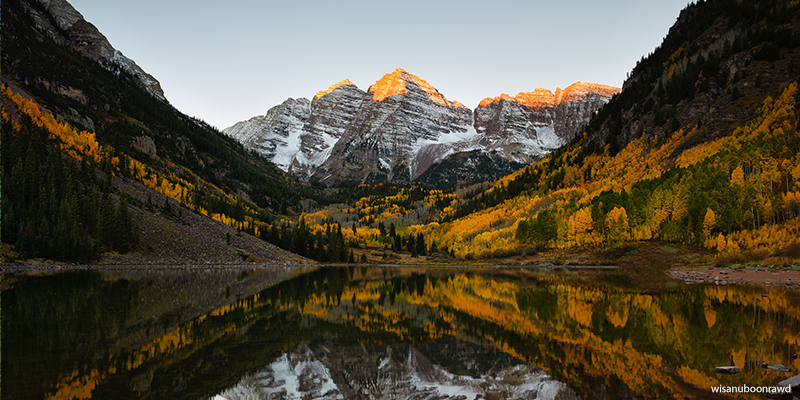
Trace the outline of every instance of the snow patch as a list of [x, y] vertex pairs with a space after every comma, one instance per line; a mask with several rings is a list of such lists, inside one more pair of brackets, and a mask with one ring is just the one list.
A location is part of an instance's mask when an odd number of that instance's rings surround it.
[[[313, 359], [314, 355], [310, 351], [305, 354], [284, 354], [262, 371], [254, 375], [246, 376], [235, 386], [224, 391], [213, 399], [218, 400], [241, 400], [266, 398], [305, 399], [309, 398], [320, 399], [342, 399], [343, 397], [332, 378], [329, 370], [321, 361]], [[301, 389], [301, 382], [305, 382], [303, 386], [305, 391]]]

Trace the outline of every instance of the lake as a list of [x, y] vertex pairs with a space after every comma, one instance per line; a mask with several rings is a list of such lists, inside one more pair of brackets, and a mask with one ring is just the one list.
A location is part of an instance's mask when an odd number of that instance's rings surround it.
[[[689, 284], [673, 281], [641, 288], [622, 276], [606, 272], [544, 272], [505, 268], [390, 268], [357, 266], [293, 268], [273, 267], [79, 270], [53, 273], [7, 272], [2, 279], [2, 399], [384, 399], [521, 399], [716, 398], [712, 386], [769, 386], [798, 373], [800, 295], [791, 288], [742, 285]], [[741, 375], [714, 374], [714, 366], [739, 365]], [[762, 369], [761, 362], [787, 365], [793, 373]]]

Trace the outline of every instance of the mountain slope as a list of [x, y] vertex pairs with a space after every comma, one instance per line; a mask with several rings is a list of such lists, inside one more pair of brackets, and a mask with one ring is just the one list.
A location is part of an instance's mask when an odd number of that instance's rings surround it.
[[[123, 249], [110, 235], [113, 210], [145, 208], [148, 212], [131, 211], [141, 227], [145, 227], [145, 215], [154, 213], [184, 228], [165, 235], [179, 235], [168, 239], [175, 244], [172, 260], [181, 260], [181, 240], [203, 228], [198, 225], [185, 226], [179, 212], [190, 210], [255, 235], [274, 212], [291, 212], [302, 197], [314, 197], [313, 188], [299, 185], [268, 161], [245, 150], [240, 144], [199, 120], [188, 117], [171, 106], [140, 77], [128, 71], [123, 58], [102, 58], [110, 47], [100, 33], [79, 18], [79, 14], [66, 3], [11, 0], [4, 3], [2, 39], [3, 107], [4, 137], [2, 151], [4, 192], [12, 185], [18, 184], [12, 192], [25, 193], [25, 198], [3, 198], [3, 242], [19, 246], [23, 256], [52, 256], [46, 246], [47, 240], [59, 237], [59, 229], [77, 229], [66, 236], [77, 242], [63, 244], [69, 250], [58, 253], [55, 258], [85, 261], [97, 258], [102, 251]], [[59, 185], [55, 192], [45, 184], [50, 170], [59, 171], [62, 164], [72, 190]], [[103, 51], [99, 59], [74, 47], [74, 43], [84, 41], [89, 33]], [[146, 187], [143, 192], [128, 186], [121, 188], [119, 179], [134, 181]], [[171, 198], [158, 204], [163, 208], [160, 213], [147, 198]], [[226, 229], [219, 229], [216, 238], [226, 245]], [[225, 250], [236, 259], [240, 255], [232, 248]], [[69, 31], [60, 27], [60, 20], [66, 21]], [[194, 260], [203, 259], [202, 252], [198, 252]], [[101, 214], [105, 225], [96, 223]], [[146, 254], [149, 247], [138, 247]], [[79, 172], [71, 172], [76, 165]]]
[[314, 177], [323, 182], [409, 182], [448, 152], [459, 146], [470, 147], [469, 138], [474, 135], [471, 111], [460, 104], [449, 101], [428, 83], [416, 76], [398, 68], [375, 83], [368, 91], [372, 101], [365, 101], [341, 138], [334, 147], [330, 156], [316, 172]]
[[505, 158], [519, 162], [530, 162], [566, 144], [587, 124], [593, 113], [603, 107], [620, 88], [585, 82], [577, 82], [563, 90], [558, 88], [555, 95], [548, 90], [539, 88], [532, 92], [520, 93], [513, 98], [505, 94], [497, 97], [483, 99], [475, 110], [475, 128], [482, 136], [480, 142], [486, 148], [503, 152]]
[[494, 188], [459, 206], [441, 220], [454, 222], [429, 227], [435, 240], [462, 256], [490, 255], [532, 245], [543, 248], [612, 248], [639, 241], [664, 240], [717, 251], [723, 262], [739, 262], [771, 256], [796, 258], [800, 225], [797, 218], [800, 195], [800, 138], [797, 127], [797, 66], [800, 60], [800, 6], [786, 1], [761, 2], [721, 0], [688, 5], [660, 47], [637, 65], [622, 91], [592, 119], [586, 131], [564, 147], [549, 154], [544, 159], [501, 180]]
[[59, 44], [66, 45], [72, 49], [99, 62], [116, 64], [135, 77], [148, 93], [161, 100], [166, 101], [164, 94], [159, 82], [151, 75], [147, 73], [133, 61], [114, 48], [103, 34], [92, 24], [86, 21], [80, 13], [70, 4], [65, 0], [39, 0], [44, 7], [45, 12], [35, 5], [25, 5], [26, 11], [32, 16], [37, 28]]

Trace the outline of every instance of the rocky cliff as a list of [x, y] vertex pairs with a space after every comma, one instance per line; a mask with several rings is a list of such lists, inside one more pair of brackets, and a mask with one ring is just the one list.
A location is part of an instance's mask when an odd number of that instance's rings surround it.
[[420, 175], [432, 164], [457, 151], [470, 149], [475, 133], [472, 127], [472, 112], [460, 103], [449, 101], [432, 86], [420, 78], [399, 68], [386, 75], [369, 88], [368, 95], [340, 140], [336, 142], [331, 154], [312, 177], [323, 182], [408, 182]]
[[299, 151], [300, 137], [304, 125], [310, 114], [310, 101], [304, 98], [296, 99], [289, 98], [281, 104], [268, 110], [265, 115], [254, 117], [246, 121], [240, 122], [222, 132], [242, 142], [247, 148], [258, 152], [274, 162], [280, 168], [287, 171]]
[[611, 99], [620, 89], [615, 87], [585, 82], [576, 82], [563, 90], [558, 88], [555, 94], [546, 89], [538, 88], [532, 92], [520, 93], [513, 98], [503, 93], [499, 97], [483, 99], [475, 110], [475, 129], [481, 136], [480, 143], [484, 148], [498, 151], [507, 159], [522, 163], [529, 162], [569, 142], [588, 122], [592, 115]]
[[[310, 102], [304, 99], [290, 100], [268, 111], [265, 115], [237, 123], [223, 132], [243, 142], [245, 146], [263, 154], [285, 171], [299, 177], [332, 184], [342, 183], [408, 182], [419, 179], [432, 165], [448, 165], [443, 161], [457, 154], [460, 166], [455, 177], [449, 170], [426, 174], [424, 180], [447, 186], [451, 177], [460, 183], [473, 181], [470, 171], [460, 167], [481, 166], [481, 177], [496, 178], [514, 166], [523, 166], [570, 141], [588, 121], [592, 114], [604, 105], [619, 89], [614, 87], [584, 82], [579, 82], [555, 93], [542, 89], [519, 94], [514, 98], [507, 95], [484, 99], [474, 112], [459, 102], [449, 100], [430, 84], [417, 76], [399, 68], [380, 79], [365, 93], [347, 79], [319, 92]], [[499, 160], [505, 167], [493, 175], [484, 160]], [[464, 154], [480, 158], [475, 160], [465, 159]]]
[[266, 114], [242, 121], [222, 131], [224, 133], [240, 141], [249, 149], [257, 151], [275, 163], [278, 167], [299, 177], [308, 178], [330, 155], [334, 145], [353, 121], [365, 97], [366, 93], [358, 88], [348, 80], [344, 80], [323, 91], [318, 92], [311, 101], [304, 98], [288, 99], [283, 103], [268, 110]]
[[135, 77], [147, 91], [155, 97], [163, 101], [167, 101], [159, 82], [151, 75], [146, 72], [132, 60], [113, 47], [105, 36], [99, 31], [97, 27], [85, 20], [81, 14], [70, 4], [65, 0], [38, 0], [51, 15], [54, 19], [34, 8], [30, 8], [29, 11], [37, 25], [36, 28], [47, 32], [50, 37], [59, 43], [67, 45], [86, 56], [98, 61], [116, 64]]

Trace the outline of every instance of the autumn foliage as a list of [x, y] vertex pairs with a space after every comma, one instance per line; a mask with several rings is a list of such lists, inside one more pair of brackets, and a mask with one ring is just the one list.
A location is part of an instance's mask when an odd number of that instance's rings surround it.
[[613, 247], [627, 242], [657, 239], [704, 247], [730, 254], [745, 252], [763, 254], [777, 252], [798, 240], [800, 233], [797, 219], [800, 203], [800, 138], [798, 134], [795, 101], [797, 85], [791, 84], [776, 98], [766, 97], [758, 118], [720, 137], [686, 148], [698, 128], [679, 129], [672, 135], [660, 139], [650, 138], [645, 134], [612, 156], [607, 149], [598, 155], [582, 153], [580, 140], [531, 166], [500, 180], [488, 193], [524, 187], [516, 196], [492, 207], [437, 226], [431, 236], [463, 256], [470, 253], [490, 255], [499, 250], [529, 244], [557, 248], [596, 246]]

